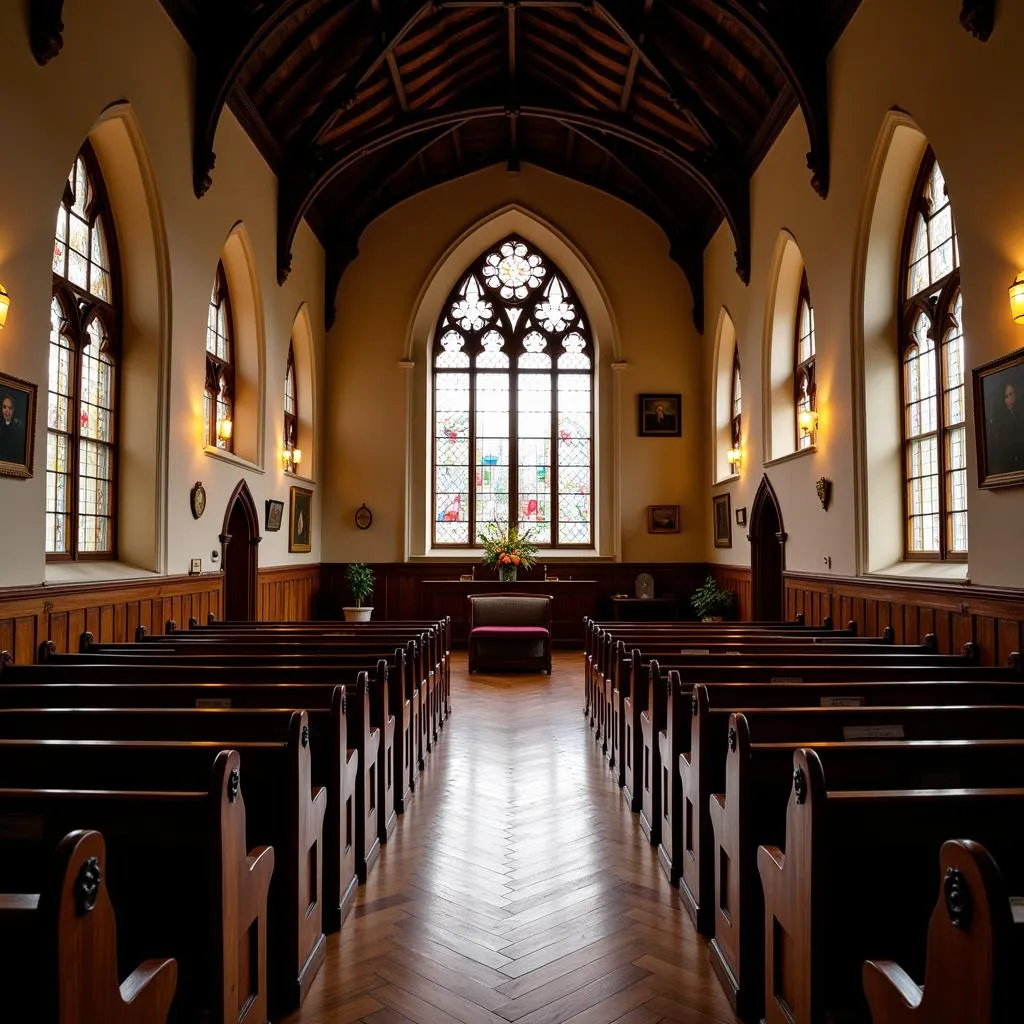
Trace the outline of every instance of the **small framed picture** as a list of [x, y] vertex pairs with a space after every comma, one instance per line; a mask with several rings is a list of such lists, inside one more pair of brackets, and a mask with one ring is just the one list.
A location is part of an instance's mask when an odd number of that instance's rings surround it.
[[267, 499], [265, 503], [265, 529], [269, 532], [279, 531], [282, 526], [284, 502], [280, 500], [272, 499]]
[[31, 478], [33, 474], [33, 455], [37, 385], [0, 373], [0, 475], [21, 478]]
[[745, 506], [739, 507], [735, 510], [735, 521], [738, 526], [745, 526], [747, 522], [747, 510]]
[[681, 436], [681, 394], [638, 394], [638, 433], [640, 437]]
[[972, 370], [974, 397], [975, 430], [978, 452], [979, 487], [990, 488], [1024, 485], [1024, 348]]
[[290, 487], [289, 552], [309, 552], [311, 548], [312, 524], [312, 490], [298, 487]]
[[202, 558], [200, 557], [190, 559], [189, 575], [200, 575], [202, 572]]
[[648, 533], [680, 533], [680, 505], [648, 505]]
[[731, 502], [729, 493], [712, 496], [713, 508], [714, 538], [714, 546], [720, 548], [731, 548], [732, 544], [731, 523]]

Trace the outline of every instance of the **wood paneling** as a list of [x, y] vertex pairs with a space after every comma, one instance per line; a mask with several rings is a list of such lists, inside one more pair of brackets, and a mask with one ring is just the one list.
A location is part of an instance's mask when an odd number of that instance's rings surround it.
[[261, 569], [258, 575], [258, 619], [262, 621], [305, 621], [315, 619], [320, 588], [320, 564], [307, 564], [298, 566], [283, 566]]

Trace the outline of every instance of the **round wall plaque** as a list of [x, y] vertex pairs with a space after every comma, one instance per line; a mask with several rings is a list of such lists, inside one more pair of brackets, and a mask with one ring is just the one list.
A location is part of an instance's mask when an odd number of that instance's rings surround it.
[[190, 505], [192, 514], [195, 519], [200, 519], [205, 510], [207, 497], [205, 489], [201, 481], [197, 481], [192, 488], [190, 492]]
[[355, 512], [354, 518], [356, 527], [364, 530], [369, 528], [372, 522], [372, 512], [364, 502]]

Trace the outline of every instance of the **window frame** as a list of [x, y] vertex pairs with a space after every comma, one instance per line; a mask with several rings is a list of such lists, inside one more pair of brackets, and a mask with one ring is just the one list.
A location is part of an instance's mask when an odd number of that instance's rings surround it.
[[[107, 251], [112, 301], [105, 301], [52, 270], [51, 302], [55, 300], [61, 308], [64, 322], [62, 333], [69, 343], [72, 354], [71, 388], [68, 420], [75, 426], [69, 433], [68, 474], [68, 548], [63, 552], [45, 552], [46, 563], [97, 561], [116, 561], [118, 557], [118, 512], [119, 476], [123, 307], [120, 256], [112, 208], [97, 157], [88, 139], [76, 155], [72, 168], [82, 159], [93, 199], [85, 210], [90, 229], [90, 257], [95, 223], [100, 222]], [[83, 352], [92, 342], [88, 332], [93, 321], [98, 319], [105, 329], [106, 340], [99, 351], [109, 356], [112, 364], [111, 399], [111, 418], [113, 425], [113, 441], [109, 443], [111, 466], [109, 502], [109, 545], [107, 551], [79, 551], [79, 499], [81, 487], [81, 423]], [[67, 178], [57, 212], [64, 215], [75, 204]], [[69, 239], [65, 238], [64, 266], [67, 270]], [[53, 433], [47, 422], [47, 439]], [[50, 510], [44, 504], [44, 521]], [[51, 349], [48, 341], [48, 374]], [[50, 472], [48, 451], [46, 473]]]
[[[905, 561], [967, 563], [969, 552], [950, 551], [948, 478], [949, 468], [946, 449], [947, 431], [945, 401], [946, 385], [944, 353], [945, 337], [952, 322], [957, 293], [962, 295], [958, 233], [948, 190], [955, 267], [946, 276], [931, 283], [915, 296], [908, 295], [912, 251], [917, 215], [928, 216], [925, 207], [925, 189], [937, 160], [934, 150], [928, 146], [921, 161], [907, 208], [900, 254], [897, 299], [899, 326], [897, 343], [900, 389], [900, 439], [902, 538], [902, 557]], [[938, 552], [914, 551], [911, 547], [911, 518], [908, 495], [909, 481], [907, 417], [909, 407], [907, 389], [906, 354], [910, 346], [917, 344], [912, 331], [918, 316], [923, 313], [932, 325], [928, 335], [932, 342], [936, 388], [936, 430], [939, 486], [938, 491], [939, 547]], [[933, 303], [930, 297], [937, 294], [937, 300]], [[962, 386], [966, 389], [966, 373]]]
[[[802, 404], [803, 389], [801, 383], [805, 376], [808, 384], [806, 391], [808, 399], [807, 411], [816, 412], [816, 329], [813, 306], [810, 296], [806, 267], [802, 273], [801, 281], [797, 304], [794, 332], [794, 409], [795, 451], [799, 452], [811, 449], [816, 445], [816, 429], [810, 431], [805, 434], [800, 428], [799, 419], [800, 413], [805, 410]], [[804, 304], [807, 306], [810, 325], [811, 354], [805, 359], [800, 360], [801, 330], [802, 315]]]
[[[489, 245], [461, 271], [445, 300], [435, 324], [430, 352], [431, 409], [428, 427], [430, 450], [430, 549], [449, 551], [474, 551], [480, 548], [478, 537], [482, 528], [476, 517], [475, 455], [477, 378], [498, 373], [508, 374], [509, 513], [519, 509], [518, 413], [519, 375], [546, 375], [551, 382], [551, 418], [550, 515], [552, 542], [533, 544], [543, 552], [594, 550], [595, 542], [595, 456], [596, 428], [595, 404], [597, 381], [596, 355], [589, 315], [567, 275], [540, 247], [514, 232]], [[443, 353], [441, 338], [453, 325], [444, 326], [454, 304], [462, 298], [462, 289], [472, 274], [484, 283], [483, 269], [488, 257], [509, 242], [525, 244], [531, 253], [539, 255], [547, 272], [544, 285], [519, 302], [502, 299], [499, 293], [489, 288], [482, 292], [495, 308], [518, 307], [523, 310], [511, 332], [502, 327], [509, 363], [507, 368], [477, 368], [476, 356], [483, 351], [482, 337], [495, 327], [496, 317], [476, 331], [454, 328], [465, 337], [470, 366], [458, 369], [437, 367], [437, 357]], [[559, 509], [557, 427], [557, 381], [560, 373], [590, 374], [589, 496], [590, 500], [590, 539], [584, 543], [558, 543]], [[451, 543], [437, 540], [437, 474], [436, 397], [439, 374], [462, 373], [469, 377], [468, 444], [469, 457], [467, 543]], [[535, 326], [526, 309], [533, 296], [540, 297], [553, 277], [557, 276], [565, 290], [565, 301], [572, 303], [577, 314], [573, 324], [555, 336], [542, 332], [553, 342], [576, 330], [585, 340], [584, 352], [590, 360], [590, 369], [559, 371], [554, 344], [549, 350], [552, 365], [547, 369], [519, 368], [518, 357], [527, 352], [522, 341]], [[525, 522], [520, 528], [527, 529], [532, 525]], [[518, 514], [510, 520], [519, 523]]]
[[[294, 339], [290, 340], [286, 365], [283, 418], [283, 450], [289, 454], [299, 447], [299, 405], [297, 381], [294, 356]], [[290, 458], [285, 463], [284, 468], [285, 472], [294, 475], [298, 475], [298, 468]], [[292, 393], [291, 397], [293, 409], [289, 413], [288, 406], [288, 382], [290, 375], [292, 383]]]
[[[209, 396], [212, 415], [204, 423], [205, 447], [234, 454], [234, 433], [221, 444], [217, 434], [217, 425], [221, 418], [217, 416], [218, 399], [224, 394], [230, 416], [233, 426], [235, 419], [235, 368], [236, 362], [235, 333], [229, 287], [223, 261], [219, 259], [213, 288], [207, 310], [207, 338], [209, 334], [209, 307], [216, 305], [217, 310], [224, 306], [226, 359], [222, 359], [210, 351], [204, 341], [205, 364], [204, 387], [204, 399]], [[222, 377], [225, 383], [222, 389], [219, 383]]]

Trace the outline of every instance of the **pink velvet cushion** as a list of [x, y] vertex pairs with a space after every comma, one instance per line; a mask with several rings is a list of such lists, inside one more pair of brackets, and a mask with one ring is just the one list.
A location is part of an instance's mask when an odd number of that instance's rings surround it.
[[472, 629], [471, 635], [478, 637], [519, 636], [529, 636], [540, 637], [547, 636], [549, 631], [545, 627], [529, 626], [480, 626]]

